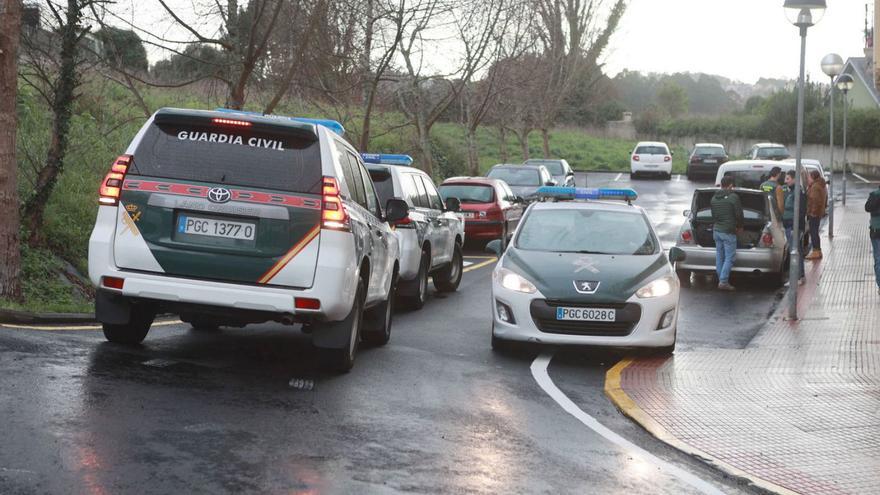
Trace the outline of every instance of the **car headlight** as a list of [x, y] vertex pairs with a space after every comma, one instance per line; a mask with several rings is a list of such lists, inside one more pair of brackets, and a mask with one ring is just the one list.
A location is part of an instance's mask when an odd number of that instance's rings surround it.
[[537, 292], [537, 288], [528, 280], [514, 272], [504, 268], [502, 268], [496, 272], [496, 276], [499, 281], [501, 286], [509, 290], [530, 294]]
[[661, 297], [671, 294], [673, 287], [673, 280], [669, 277], [663, 277], [665, 278], [660, 278], [653, 281], [636, 291], [636, 296], [640, 298], [652, 298]]

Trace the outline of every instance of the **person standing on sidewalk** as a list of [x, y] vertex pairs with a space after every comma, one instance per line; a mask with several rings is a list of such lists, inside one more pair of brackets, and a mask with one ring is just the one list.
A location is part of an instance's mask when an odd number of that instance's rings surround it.
[[821, 220], [825, 217], [828, 198], [827, 191], [827, 186], [825, 180], [816, 169], [810, 171], [809, 178], [809, 185], [807, 191], [807, 215], [812, 251], [804, 258], [808, 260], [818, 260], [823, 258], [821, 247], [820, 232], [820, 226]]
[[[793, 240], [794, 215], [795, 195], [795, 170], [789, 170], [785, 176], [786, 192], [785, 190], [783, 221], [789, 253], [793, 245], [797, 245], [799, 269], [799, 285], [803, 285], [805, 281], [805, 274], [803, 244], [801, 239]], [[804, 216], [806, 208], [806, 197], [802, 191], [800, 199], [800, 217], [798, 221], [800, 228], [800, 232], [804, 233], [805, 223]]]
[[736, 257], [737, 241], [737, 234], [743, 227], [743, 211], [739, 196], [733, 192], [734, 182], [733, 177], [725, 176], [721, 182], [721, 189], [716, 192], [711, 201], [711, 211], [714, 224], [713, 229], [713, 236], [716, 247], [716, 269], [719, 281], [718, 288], [721, 290], [732, 291], [736, 289], [729, 283], [729, 277]]
[[875, 277], [878, 289], [878, 295], [880, 295], [880, 187], [874, 191], [869, 196], [864, 209], [871, 214], [870, 223], [870, 236], [873, 252]]
[[772, 204], [776, 211], [778, 217], [781, 217], [783, 213], [784, 195], [784, 190], [781, 179], [780, 181], [781, 168], [775, 165], [771, 170], [768, 179], [762, 183], [760, 187], [762, 191], [769, 194], [771, 199]]

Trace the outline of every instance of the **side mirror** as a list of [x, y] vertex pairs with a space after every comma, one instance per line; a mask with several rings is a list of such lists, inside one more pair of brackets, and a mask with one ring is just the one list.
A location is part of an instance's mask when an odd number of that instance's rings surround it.
[[686, 257], [686, 253], [681, 249], [674, 246], [670, 248], [668, 256], [669, 257], [669, 261], [674, 263], [679, 262], [685, 261]]
[[550, 180], [544, 183], [545, 186], [556, 186], [557, 184], [558, 183], [554, 180]]
[[408, 217], [409, 210], [409, 206], [404, 200], [397, 198], [391, 198], [386, 202], [385, 215], [385, 220], [392, 224], [400, 221]]
[[494, 254], [499, 257], [502, 253], [502, 244], [500, 239], [496, 239], [491, 241], [486, 244], [485, 248], [485, 252]]
[[689, 217], [691, 213], [691, 210], [687, 209], [682, 211], [684, 212], [682, 213], [684, 217]]
[[459, 212], [461, 209], [460, 200], [454, 197], [446, 198], [445, 204], [446, 206], [445, 211], [454, 212]]

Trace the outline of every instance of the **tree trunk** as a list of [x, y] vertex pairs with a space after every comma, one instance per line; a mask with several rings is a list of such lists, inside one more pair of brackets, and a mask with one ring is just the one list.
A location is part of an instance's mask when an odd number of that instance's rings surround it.
[[81, 32], [82, 4], [77, 0], [68, 0], [65, 23], [60, 30], [61, 37], [60, 68], [52, 105], [53, 117], [52, 136], [45, 164], [41, 169], [36, 180], [34, 195], [30, 197], [25, 206], [25, 223], [29, 230], [28, 244], [33, 245], [42, 245], [43, 222], [45, 209], [55, 184], [63, 170], [65, 154], [67, 150], [69, 130], [75, 91], [79, 84], [79, 77], [76, 60], [79, 36]]
[[433, 158], [432, 147], [430, 137], [430, 128], [421, 114], [416, 117], [416, 129], [419, 149], [422, 156], [422, 165], [420, 168], [433, 178]]
[[21, 29], [21, 21], [22, 5], [20, 0], [5, 0], [4, 8], [0, 12], [0, 72], [0, 209], [3, 213], [0, 217], [0, 297], [17, 301], [21, 301], [19, 234], [20, 230], [17, 185], [16, 140], [17, 119], [16, 108], [18, 47]]
[[549, 130], [546, 128], [542, 128], [541, 130], [543, 149], [544, 158], [551, 158], [550, 147], [550, 141]]
[[500, 158], [503, 163], [508, 162], [509, 154], [507, 144], [507, 128], [502, 125], [499, 128], [499, 145]]
[[522, 130], [516, 134], [518, 140], [520, 144], [523, 157], [523, 161], [530, 159], [529, 145], [528, 138], [532, 130]]
[[468, 157], [468, 173], [472, 176], [480, 176], [479, 163], [479, 156], [477, 142], [476, 129], [468, 127], [466, 136]]

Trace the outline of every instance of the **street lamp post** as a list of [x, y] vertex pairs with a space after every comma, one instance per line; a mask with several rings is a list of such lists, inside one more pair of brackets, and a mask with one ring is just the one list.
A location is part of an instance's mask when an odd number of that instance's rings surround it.
[[831, 78], [829, 93], [830, 119], [830, 156], [831, 178], [829, 186], [830, 190], [828, 235], [829, 239], [833, 239], [834, 225], [834, 155], [834, 99], [835, 79], [842, 71], [844, 64], [843, 60], [839, 55], [831, 53], [825, 56], [821, 62], [821, 67], [824, 73]]
[[800, 55], [800, 67], [798, 85], [798, 98], [796, 144], [795, 184], [794, 197], [794, 219], [792, 240], [790, 248], [790, 264], [788, 320], [797, 320], [797, 293], [798, 281], [802, 275], [799, 271], [799, 267], [801, 240], [801, 205], [802, 185], [801, 187], [804, 114], [805, 68], [806, 38], [808, 28], [819, 22], [826, 8], [826, 0], [785, 0], [783, 6], [787, 17], [792, 24], [799, 28], [801, 40]]
[[847, 174], [848, 168], [847, 151], [848, 109], [849, 105], [848, 98], [848, 91], [852, 89], [854, 85], [853, 77], [848, 74], [841, 74], [837, 79], [836, 87], [844, 94], [843, 102], [844, 106], [843, 127], [843, 193], [842, 204], [846, 206], [847, 182]]

